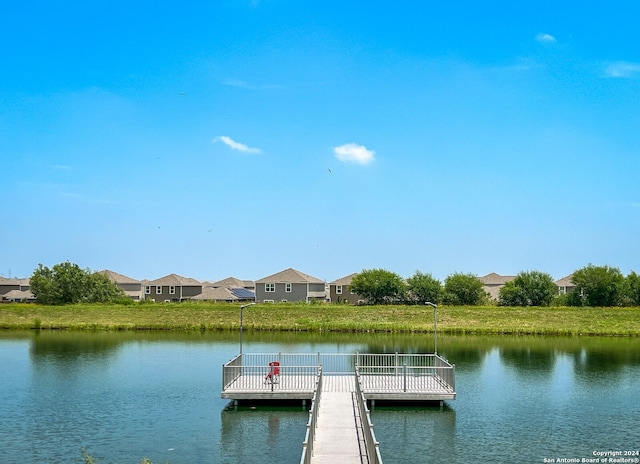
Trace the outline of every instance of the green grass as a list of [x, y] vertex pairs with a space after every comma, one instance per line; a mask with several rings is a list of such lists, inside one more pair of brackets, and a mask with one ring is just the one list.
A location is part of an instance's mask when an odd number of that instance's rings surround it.
[[[0, 304], [0, 329], [121, 330], [239, 330], [239, 305], [187, 302], [178, 304], [92, 305], [47, 306], [31, 304]], [[443, 306], [438, 308], [438, 332], [454, 334], [515, 334], [640, 336], [640, 308], [524, 308]], [[419, 306], [365, 306], [306, 304], [258, 304], [245, 309], [243, 313], [244, 330], [267, 331], [310, 331], [420, 333], [433, 331], [433, 311], [431, 307]]]

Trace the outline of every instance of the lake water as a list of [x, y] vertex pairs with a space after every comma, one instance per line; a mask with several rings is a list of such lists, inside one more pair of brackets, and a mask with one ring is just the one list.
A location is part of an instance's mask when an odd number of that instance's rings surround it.
[[[39, 333], [0, 332], [0, 463], [83, 463], [82, 450], [86, 450], [96, 464], [138, 464], [143, 457], [159, 463], [299, 463], [308, 413], [300, 405], [229, 408], [229, 402], [220, 398], [222, 364], [238, 353], [238, 333], [72, 333], [43, 331]], [[550, 462], [567, 459], [597, 458], [593, 452], [630, 451], [629, 462], [640, 462], [635, 454], [640, 448], [640, 340], [632, 338], [587, 338], [438, 336], [438, 352], [456, 365], [457, 399], [440, 408], [418, 406], [396, 407], [375, 406], [371, 414], [384, 463]], [[244, 332], [243, 352], [431, 352], [433, 340], [427, 336], [274, 334], [267, 335]]]

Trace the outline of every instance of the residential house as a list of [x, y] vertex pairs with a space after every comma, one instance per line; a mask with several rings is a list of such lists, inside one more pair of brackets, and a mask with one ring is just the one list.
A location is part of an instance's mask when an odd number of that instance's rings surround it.
[[30, 278], [8, 278], [0, 277], [0, 301], [5, 302], [32, 302], [36, 300], [30, 289]]
[[329, 283], [329, 301], [336, 303], [346, 303], [359, 304], [364, 302], [364, 298], [360, 295], [353, 293], [351, 289], [351, 283], [353, 279], [359, 273], [354, 273], [352, 274], [341, 278]]
[[98, 272], [104, 275], [118, 287], [122, 289], [128, 297], [135, 301], [140, 301], [143, 297], [143, 287], [142, 282], [127, 276], [108, 270], [103, 270]]
[[499, 293], [500, 289], [508, 282], [514, 280], [516, 276], [503, 276], [493, 272], [482, 277], [477, 278], [482, 282], [484, 290], [488, 293], [490, 298], [497, 301], [499, 298]]
[[555, 282], [555, 283], [558, 288], [558, 294], [561, 295], [567, 294], [574, 290], [576, 286], [572, 281], [573, 273], [569, 275], [564, 277]]
[[176, 274], [171, 274], [155, 280], [149, 281], [143, 281], [144, 285], [144, 298], [158, 302], [178, 302], [190, 299], [202, 292], [202, 284], [197, 280], [180, 276]]
[[325, 301], [327, 298], [326, 286], [325, 282], [319, 279], [303, 273], [294, 269], [290, 268], [255, 281], [255, 292], [256, 302], [272, 302]]
[[255, 293], [252, 291], [242, 287], [221, 287], [203, 286], [202, 293], [191, 298], [192, 300], [201, 301], [209, 301], [234, 303], [253, 302], [255, 301]]

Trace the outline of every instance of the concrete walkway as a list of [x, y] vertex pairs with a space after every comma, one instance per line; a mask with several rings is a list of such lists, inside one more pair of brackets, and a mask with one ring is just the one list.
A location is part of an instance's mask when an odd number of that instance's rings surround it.
[[354, 384], [355, 380], [353, 376], [334, 376], [334, 381], [330, 380], [332, 376], [325, 376], [323, 380], [323, 386], [319, 403], [319, 412], [315, 443], [313, 447], [314, 451], [311, 460], [312, 464], [349, 464], [354, 463], [359, 464], [368, 463], [364, 441], [361, 429], [361, 424], [354, 391]]

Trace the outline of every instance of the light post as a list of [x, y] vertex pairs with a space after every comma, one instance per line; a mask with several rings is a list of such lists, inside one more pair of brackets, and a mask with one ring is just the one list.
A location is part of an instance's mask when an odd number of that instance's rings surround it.
[[438, 355], [437, 354], [437, 305], [433, 303], [429, 302], [425, 302], [425, 305], [428, 305], [433, 307], [434, 311], [434, 354]]
[[241, 356], [243, 352], [242, 348], [243, 334], [243, 312], [244, 308], [253, 305], [257, 304], [255, 302], [253, 303], [246, 304], [240, 306], [240, 354]]

